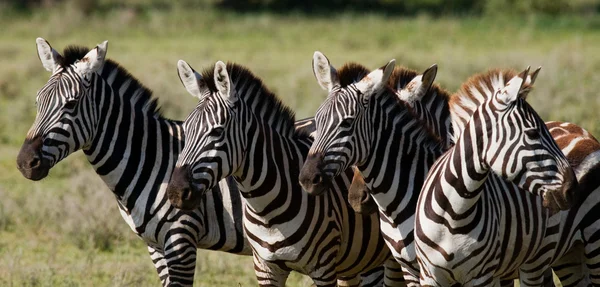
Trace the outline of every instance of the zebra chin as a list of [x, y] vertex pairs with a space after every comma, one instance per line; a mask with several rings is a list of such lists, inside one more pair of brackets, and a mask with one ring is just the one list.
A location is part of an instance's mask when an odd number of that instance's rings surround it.
[[35, 181], [41, 180], [47, 176], [51, 167], [48, 161], [41, 155], [42, 141], [42, 137], [38, 136], [31, 139], [25, 139], [17, 157], [17, 166], [19, 170], [25, 178]]
[[322, 194], [330, 188], [331, 179], [321, 170], [323, 156], [320, 152], [315, 154], [309, 154], [300, 172], [299, 177], [299, 182], [301, 186], [308, 194], [312, 195], [317, 196]]
[[189, 168], [186, 164], [185, 166], [175, 167], [166, 190], [168, 199], [173, 206], [180, 209], [190, 211], [195, 209], [200, 206], [203, 192], [202, 190], [198, 190], [192, 183], [189, 174]]

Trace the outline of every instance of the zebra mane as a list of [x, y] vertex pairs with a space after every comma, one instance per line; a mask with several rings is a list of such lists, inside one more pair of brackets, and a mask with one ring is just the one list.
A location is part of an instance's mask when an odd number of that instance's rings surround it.
[[[397, 92], [402, 89], [416, 77], [420, 74], [414, 70], [401, 66], [396, 66], [393, 71], [388, 81], [388, 87], [396, 100], [397, 104], [403, 108], [401, 109], [406, 109], [413, 118], [415, 120], [423, 123], [422, 125], [424, 132], [419, 135], [423, 138], [429, 137], [429, 139], [425, 141], [441, 147], [443, 141], [440, 135], [437, 134], [430, 125], [425, 122], [421, 118], [416, 112], [412, 106], [397, 96]], [[442, 95], [442, 99], [446, 101], [449, 96], [447, 92], [439, 87], [439, 86], [435, 83], [421, 101], [425, 102], [429, 97]]]
[[[157, 99], [152, 97], [153, 94], [151, 90], [143, 85], [138, 79], [131, 74], [123, 67], [116, 62], [110, 59], [106, 59], [102, 71], [98, 74], [107, 75], [112, 73], [107, 71], [117, 70], [115, 79], [128, 79], [129, 81], [130, 89], [139, 91], [138, 96], [141, 101], [142, 105], [150, 114], [162, 117], [158, 104]], [[89, 48], [82, 46], [70, 45], [63, 50], [62, 57], [58, 58], [58, 62], [61, 66], [66, 67], [75, 63], [75, 61], [82, 59], [90, 50]]]
[[341, 88], [347, 87], [349, 85], [358, 82], [370, 73], [370, 70], [360, 64], [353, 62], [348, 62], [341, 67], [337, 72]]
[[422, 144], [426, 147], [434, 149], [444, 146], [443, 140], [416, 112], [412, 106], [403, 100], [398, 97], [395, 90], [388, 86], [385, 93], [380, 96], [388, 96], [392, 98], [392, 102], [397, 108], [401, 110], [405, 110], [408, 115], [413, 121], [418, 122], [417, 126], [418, 133], [416, 139]]
[[388, 81], [388, 86], [397, 92], [403, 88], [419, 74], [416, 71], [402, 66], [396, 66], [393, 71]]
[[[308, 135], [304, 129], [295, 130], [295, 114], [293, 110], [282, 102], [274, 93], [269, 90], [260, 78], [256, 76], [247, 68], [239, 64], [228, 62], [226, 68], [232, 82], [232, 88], [237, 89], [241, 87], [253, 87], [252, 93], [240, 93], [238, 90], [238, 95], [249, 109], [253, 109], [254, 114], [261, 117], [270, 124], [270, 126], [283, 135], [297, 134], [298, 135]], [[214, 81], [214, 65], [201, 72], [202, 81], [211, 92], [216, 93], [218, 90]]]
[[[512, 78], [519, 74], [515, 70], [509, 69], [491, 69], [491, 70], [471, 76], [466, 82], [462, 84], [459, 90], [455, 93], [451, 95], [449, 105], [451, 115], [454, 134], [454, 140], [456, 140], [473, 114], [479, 106], [488, 100], [498, 89], [502, 89]], [[530, 82], [526, 80], [519, 94], [520, 98], [525, 98], [532, 88]]]

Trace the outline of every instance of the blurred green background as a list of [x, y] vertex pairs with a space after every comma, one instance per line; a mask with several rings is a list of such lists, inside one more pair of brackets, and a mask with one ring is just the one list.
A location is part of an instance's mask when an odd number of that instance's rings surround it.
[[[108, 57], [119, 62], [156, 93], [165, 116], [183, 120], [196, 102], [182, 87], [176, 74], [176, 61], [183, 58], [198, 70], [219, 60], [234, 61], [247, 66], [302, 117], [312, 116], [325, 95], [313, 78], [311, 64], [313, 51], [319, 50], [326, 54], [334, 65], [339, 66], [348, 61], [356, 61], [374, 69], [394, 57], [399, 64], [421, 71], [435, 62], [440, 66], [436, 81], [450, 91], [455, 91], [470, 75], [492, 68], [508, 68], [543, 67], [529, 100], [545, 120], [559, 120], [577, 123], [600, 136], [600, 97], [596, 96], [600, 85], [600, 20], [598, 16], [600, 0], [490, 0], [482, 1], [404, 0], [351, 1], [331, 0], [294, 1], [290, 0], [200, 1], [135, 0], [126, 2], [113, 0], [31, 0], [0, 2], [0, 189], [0, 286], [158, 286], [159, 282], [144, 245], [129, 229], [120, 217], [114, 198], [79, 152], [54, 168], [47, 179], [37, 183], [25, 180], [17, 170], [15, 160], [20, 145], [35, 116], [35, 93], [50, 77], [37, 58], [35, 37], [44, 37], [59, 51], [71, 43], [92, 47], [104, 40], [109, 40]], [[200, 250], [196, 278], [197, 286], [256, 286], [250, 258]], [[288, 286], [309, 286], [307, 278], [295, 274], [289, 279]]]

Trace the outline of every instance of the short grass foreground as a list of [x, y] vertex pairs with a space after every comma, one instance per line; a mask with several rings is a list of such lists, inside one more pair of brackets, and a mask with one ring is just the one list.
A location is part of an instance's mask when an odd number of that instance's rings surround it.
[[[432, 19], [425, 17], [405, 19], [368, 15], [342, 14], [332, 18], [295, 15], [279, 16], [264, 14], [244, 15], [212, 11], [151, 10], [140, 13], [129, 10], [115, 11], [102, 15], [85, 15], [67, 8], [34, 13], [30, 15], [3, 15], [0, 20], [3, 30], [0, 34], [2, 67], [0, 79], [0, 286], [157, 286], [159, 281], [144, 245], [128, 228], [119, 214], [114, 198], [79, 152], [54, 168], [47, 179], [37, 183], [25, 180], [16, 169], [15, 159], [20, 145], [35, 116], [34, 94], [50, 77], [38, 60], [34, 43], [36, 37], [44, 37], [59, 51], [70, 43], [91, 46], [109, 39], [108, 57], [118, 61], [156, 93], [165, 115], [183, 120], [196, 101], [186, 93], [175, 73], [177, 60], [184, 59], [198, 69], [220, 60], [241, 63], [263, 78], [267, 85], [297, 112], [299, 118], [313, 115], [324, 96], [312, 75], [311, 60], [314, 50], [322, 50], [336, 66], [348, 61], [357, 61], [371, 68], [379, 67], [394, 57], [398, 63], [421, 71], [435, 62], [439, 65], [437, 83], [454, 92], [470, 75], [494, 67], [507, 67], [521, 70], [529, 66], [544, 66], [529, 100], [545, 120], [573, 121], [600, 136], [599, 108], [600, 71], [600, 35], [594, 28], [594, 22], [574, 19], [546, 19], [542, 18], [481, 20], [477, 19]], [[256, 286], [251, 258], [199, 250], [196, 286]], [[310, 280], [294, 273], [288, 282], [288, 286], [310, 286]]]

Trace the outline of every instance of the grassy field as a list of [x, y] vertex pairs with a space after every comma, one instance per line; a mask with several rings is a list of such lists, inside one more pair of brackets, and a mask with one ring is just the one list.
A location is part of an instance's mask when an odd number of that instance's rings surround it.
[[[460, 19], [392, 18], [375, 15], [340, 14], [330, 17], [323, 16], [254, 14], [245, 15], [207, 10], [123, 10], [87, 15], [75, 9], [64, 7], [25, 15], [8, 14], [0, 11], [0, 99], [0, 286], [157, 286], [159, 282], [143, 243], [133, 235], [119, 215], [115, 199], [78, 152], [54, 168], [47, 179], [36, 183], [25, 180], [16, 169], [15, 159], [20, 145], [35, 116], [34, 95], [50, 77], [39, 62], [35, 47], [35, 37], [45, 37], [58, 51], [70, 44], [92, 46], [109, 39], [108, 57], [118, 61], [156, 93], [165, 115], [182, 120], [196, 101], [185, 92], [176, 75], [176, 61], [183, 58], [198, 70], [219, 60], [238, 62], [247, 66], [258, 75], [301, 117], [311, 116], [325, 95], [312, 76], [311, 60], [314, 50], [323, 51], [336, 66], [348, 61], [357, 61], [371, 68], [379, 67], [393, 57], [402, 65], [421, 70], [436, 62], [439, 66], [437, 82], [453, 92], [471, 75], [494, 67], [522, 68], [544, 66], [529, 100], [545, 120], [573, 121], [600, 136], [600, 99], [596, 92], [600, 87], [599, 19], [552, 18]], [[199, 251], [196, 284], [202, 286], [255, 286], [250, 258]], [[307, 278], [293, 274], [288, 286], [309, 286]]]

